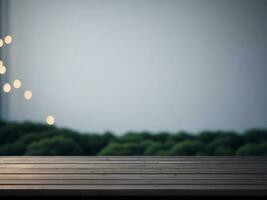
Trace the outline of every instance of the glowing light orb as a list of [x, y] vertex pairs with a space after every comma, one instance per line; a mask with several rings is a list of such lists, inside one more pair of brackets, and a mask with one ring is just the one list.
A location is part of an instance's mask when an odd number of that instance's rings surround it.
[[13, 86], [15, 89], [19, 89], [21, 86], [21, 81], [17, 79], [13, 81]]
[[11, 85], [9, 83], [5, 83], [3, 86], [3, 90], [5, 93], [9, 93], [11, 90]]
[[0, 40], [0, 46], [1, 48], [4, 44], [4, 42], [1, 38]]
[[6, 73], [6, 67], [2, 65], [2, 67], [0, 64], [0, 74], [2, 74], [2, 75]]
[[24, 98], [27, 100], [31, 100], [32, 98], [32, 91], [30, 90], [26, 90], [24, 93]]
[[49, 125], [53, 125], [55, 123], [55, 119], [52, 115], [48, 115], [50, 116], [47, 116], [46, 121], [47, 124]]
[[12, 36], [8, 35], [4, 38], [4, 40], [6, 44], [10, 44], [12, 41]]
[[4, 61], [0, 60], [0, 67], [3, 66], [3, 62]]

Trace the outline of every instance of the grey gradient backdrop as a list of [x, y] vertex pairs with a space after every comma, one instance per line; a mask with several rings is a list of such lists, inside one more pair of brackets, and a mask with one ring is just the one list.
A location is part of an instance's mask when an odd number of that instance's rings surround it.
[[[83, 131], [94, 131], [101, 132], [109, 130], [119, 133], [131, 130], [140, 131], [144, 130], [157, 131], [166, 130], [171, 131], [184, 130], [193, 131], [222, 129], [241, 131], [254, 127], [267, 127], [267, 0], [261, 0], [22, 0], [9, 0], [8, 30], [2, 30], [12, 34], [15, 42], [9, 47], [5, 47], [9, 80], [20, 78], [24, 88], [3, 97], [9, 104], [2, 105], [9, 110], [5, 115], [8, 120], [15, 121], [31, 120], [37, 122], [44, 122], [47, 115], [51, 114], [55, 116], [57, 125]], [[23, 99], [23, 89], [31, 88], [33, 92], [33, 100], [29, 103]]]

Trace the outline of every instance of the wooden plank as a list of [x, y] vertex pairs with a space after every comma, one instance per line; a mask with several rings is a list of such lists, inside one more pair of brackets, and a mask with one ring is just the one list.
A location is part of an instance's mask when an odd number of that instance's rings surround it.
[[0, 194], [14, 195], [15, 194], [40, 194], [47, 195], [51, 194], [108, 195], [112, 194], [119, 195], [123, 195], [127, 194], [134, 195], [190, 195], [194, 194], [203, 195], [218, 194], [222, 195], [229, 194], [267, 195], [267, 156], [247, 157], [182, 157], [123, 157], [119, 156], [111, 157], [84, 157], [80, 156], [76, 157], [27, 157], [0, 157]]
[[110, 180], [102, 179], [103, 180], [95, 179], [86, 179], [88, 180], [82, 179], [83, 180], [75, 179], [63, 179], [65, 180], [51, 179], [38, 180], [34, 179], [22, 179], [18, 180], [12, 179], [13, 180], [5, 179], [0, 179], [0, 188], [2, 184], [3, 185], [123, 185], [127, 184], [134, 185], [160, 185], [194, 185], [198, 184], [205, 185], [267, 185], [267, 180], [261, 179], [246, 179], [242, 180], [228, 179], [215, 179], [217, 180], [211, 179], [137, 179], [113, 179], [115, 180], [109, 179]]
[[140, 161], [212, 161], [210, 160], [217, 161], [267, 161], [267, 156], [175, 156], [177, 157], [171, 156], [22, 156], [18, 157], [14, 156], [1, 156], [1, 162], [11, 160], [15, 161], [19, 160], [23, 161], [32, 160], [52, 160], [56, 161], [65, 160], [73, 161], [77, 160], [86, 161]]
[[127, 184], [119, 185], [83, 185], [55, 185], [51, 184], [47, 185], [42, 185], [44, 184], [39, 185], [35, 184], [36, 185], [28, 185], [24, 184], [26, 185], [0, 185], [0, 190], [7, 189], [45, 189], [54, 190], [59, 189], [70, 190], [74, 189], [75, 190], [95, 190], [93, 189], [102, 190], [108, 189], [117, 190], [136, 190], [134, 189], [143, 190], [177, 190], [181, 189], [190, 191], [190, 190], [194, 189], [211, 190], [215, 189], [224, 190], [267, 190], [267, 185], [212, 185], [197, 185], [199, 184], [191, 185], [160, 185], [162, 184], [154, 185], [125, 185]]
[[263, 164], [267, 165], [267, 159], [266, 161], [260, 160], [225, 160], [226, 161], [218, 160], [219, 161], [213, 160], [190, 160], [186, 161], [180, 160], [132, 160], [82, 160], [73, 160], [69, 159], [57, 160], [54, 159], [50, 160], [46, 159], [22, 160], [1, 160], [0, 158], [0, 165], [19, 164], [255, 164], [256, 161], [258, 165], [259, 164]]
[[233, 163], [240, 164], [252, 164], [256, 162], [259, 163], [263, 164], [267, 164], [267, 157], [265, 157], [265, 159], [260, 160], [253, 157], [251, 159], [245, 158], [241, 158], [233, 159], [232, 157], [219, 159], [215, 157], [212, 157], [212, 159], [206, 159], [197, 157], [194, 159], [190, 159], [186, 158], [182, 160], [177, 158], [173, 159], [162, 158], [156, 159], [152, 159], [140, 157], [140, 159], [134, 158], [136, 159], [131, 159], [127, 158], [124, 160], [120, 158], [100, 158], [96, 159], [89, 157], [84, 157], [86, 158], [82, 159], [79, 157], [65, 157], [61, 158], [61, 157], [56, 158], [54, 157], [50, 158], [34, 157], [34, 159], [32, 159], [28, 157], [20, 157], [16, 159], [13, 157], [9, 157], [7, 158], [5, 157], [0, 159], [0, 165], [3, 164], [9, 164], [15, 163], [13, 164], [32, 163], [38, 163], [42, 164], [49, 163], [53, 164], [54, 163], [59, 163], [57, 164], [63, 163], [68, 164], [66, 163], [73, 164], [75, 163], [80, 164], [95, 163], [104, 164], [108, 164], [106, 163], [113, 164], [111, 163], [117, 164], [117, 163], [121, 164], [125, 163], [126, 164], [135, 164], [152, 163], [150, 164], [158, 163], [167, 164], [186, 163], [190, 164], [191, 163], [202, 163], [213, 164], [211, 163], [220, 164], [235, 164]]
[[95, 196], [124, 196], [122, 197], [129, 196], [177, 196], [204, 196], [230, 196], [266, 196], [267, 194], [266, 190], [260, 189], [205, 189], [207, 190], [201, 189], [161, 189], [163, 190], [155, 189], [125, 189], [121, 190], [107, 189], [106, 188], [102, 189], [46, 189], [48, 188], [37, 189], [21, 188], [17, 189], [14, 188], [10, 189], [6, 189], [0, 190], [0, 195], [3, 196]]
[[102, 168], [100, 169], [87, 169], [83, 168], [77, 169], [68, 168], [64, 169], [58, 168], [3, 168], [5, 169], [1, 169], [1, 174], [14, 174], [18, 173], [33, 174], [74, 174], [116, 174], [204, 174], [259, 174], [266, 174], [266, 169], [226, 169], [222, 168], [212, 169], [200, 168], [194, 169], [196, 168], [189, 169], [191, 168], [183, 169], [153, 168], [143, 168], [135, 169], [137, 168], [119, 169]]
[[267, 174], [260, 174], [262, 175], [254, 174], [219, 174], [221, 175], [213, 174], [141, 174], [143, 175], [137, 174], [81, 174], [43, 174], [0, 174], [0, 179], [17, 180], [28, 180], [26, 179], [35, 180], [50, 180], [48, 179], [63, 180], [67, 179], [70, 180], [92, 180], [90, 179], [97, 180], [117, 180], [117, 179], [121, 180], [125, 179], [130, 180], [143, 180], [141, 179], [149, 180], [158, 179], [156, 180], [162, 179], [166, 179], [170, 180], [175, 179], [180, 179], [184, 180], [187, 179], [191, 179], [195, 180], [200, 179], [207, 180], [205, 179], [219, 180], [223, 180], [227, 179], [232, 180], [256, 180], [254, 179], [262, 180], [260, 179], [267, 180]]
[[44, 164], [34, 164], [25, 163], [21, 164], [1, 164], [0, 166], [0, 170], [8, 168], [9, 169], [15, 168], [19, 168], [24, 169], [29, 168], [33, 169], [34, 168], [53, 168], [70, 169], [68, 168], [77, 169], [106, 169], [114, 169], [112, 168], [119, 169], [139, 168], [148, 169], [158, 168], [179, 169], [183, 169], [187, 168], [194, 169], [201, 168], [212, 169], [216, 168], [233, 169], [259, 169], [263, 170], [267, 169], [267, 164], [253, 163], [255, 164], [246, 164], [224, 163], [218, 164], [214, 163], [210, 164], [203, 163], [189, 164], [172, 164], [174, 163], [168, 164], [155, 163], [153, 164], [148, 163], [138, 164], [119, 164], [110, 163], [112, 164], [107, 163], [103, 164], [95, 163], [87, 164], [81, 163], [83, 164], [60, 164], [56, 163]]

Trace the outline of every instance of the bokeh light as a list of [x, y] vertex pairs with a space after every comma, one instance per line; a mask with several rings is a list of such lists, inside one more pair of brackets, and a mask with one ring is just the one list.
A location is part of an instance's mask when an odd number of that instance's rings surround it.
[[3, 62], [4, 61], [0, 60], [0, 66], [3, 66]]
[[11, 90], [11, 85], [9, 83], [5, 83], [3, 86], [3, 90], [5, 93], [9, 93]]
[[13, 39], [12, 40], [12, 36], [8, 35], [4, 38], [4, 40], [6, 44], [10, 44], [11, 43]]
[[6, 67], [2, 65], [0, 65], [0, 74], [2, 74], [2, 75], [6, 73]]
[[27, 100], [31, 100], [32, 98], [32, 91], [30, 90], [26, 90], [24, 93], [24, 98]]
[[0, 40], [0, 46], [1, 48], [4, 44], [4, 42], [1, 38]]
[[17, 79], [13, 81], [13, 86], [15, 89], [19, 89], [21, 86], [21, 81]]
[[55, 119], [52, 115], [48, 115], [50, 116], [47, 116], [46, 121], [48, 125], [53, 125], [55, 123]]

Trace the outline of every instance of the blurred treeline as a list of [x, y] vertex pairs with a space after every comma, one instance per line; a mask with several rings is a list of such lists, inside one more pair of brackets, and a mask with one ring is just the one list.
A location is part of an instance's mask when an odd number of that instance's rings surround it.
[[165, 155], [208, 155], [212, 156], [235, 155], [267, 155], [267, 129], [253, 129], [249, 130], [244, 133], [240, 133], [219, 131], [204, 131], [194, 135], [186, 132], [171, 133], [165, 132], [157, 133], [143, 132], [139, 133], [131, 132], [125, 134], [121, 136], [116, 136], [109, 132], [102, 134], [91, 133], [83, 134], [67, 129], [60, 129], [53, 126], [48, 126], [40, 124], [25, 123], [21, 124], [17, 123], [9, 123], [0, 121], [0, 155], [150, 155], [154, 156]]

